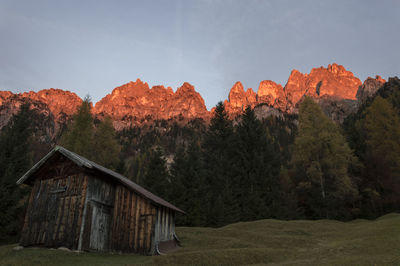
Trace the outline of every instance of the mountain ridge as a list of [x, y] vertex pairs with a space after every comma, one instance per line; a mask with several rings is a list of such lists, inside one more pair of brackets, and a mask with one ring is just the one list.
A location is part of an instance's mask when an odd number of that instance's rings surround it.
[[[233, 118], [240, 114], [248, 105], [254, 108], [259, 105], [267, 105], [284, 113], [297, 113], [298, 105], [305, 96], [310, 96], [320, 103], [324, 103], [343, 100], [347, 102], [364, 100], [378, 90], [386, 81], [379, 76], [369, 78], [363, 83], [351, 72], [347, 70], [341, 65], [334, 63], [324, 67], [313, 68], [309, 73], [304, 74], [295, 69], [292, 70], [285, 87], [271, 80], [262, 80], [256, 93], [252, 88], [245, 89], [240, 81], [236, 82], [231, 89], [224, 103], [228, 115]], [[147, 83], [137, 79], [115, 88], [94, 105], [92, 111], [95, 116], [100, 119], [109, 116], [113, 119], [115, 128], [119, 130], [126, 127], [142, 124], [146, 121], [168, 119], [188, 120], [198, 118], [209, 121], [214, 109], [208, 110], [202, 97], [190, 83], [186, 82], [174, 92], [172, 88], [159, 85], [150, 87]], [[52, 88], [33, 92], [13, 93], [9, 91], [0, 91], [0, 117], [0, 127], [4, 126], [10, 115], [15, 114], [22, 102], [41, 103], [47, 105], [57, 123], [65, 122], [71, 118], [76, 109], [83, 100], [73, 92]], [[352, 111], [353, 107], [347, 109], [344, 115]], [[341, 121], [342, 116], [336, 120]]]

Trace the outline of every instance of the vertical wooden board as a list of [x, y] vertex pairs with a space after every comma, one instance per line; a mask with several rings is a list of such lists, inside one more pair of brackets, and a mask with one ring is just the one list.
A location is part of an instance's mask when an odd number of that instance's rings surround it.
[[119, 224], [120, 222], [119, 239], [119, 250], [123, 250], [123, 243], [125, 227], [126, 209], [126, 201], [127, 191], [125, 187], [122, 187], [122, 192], [123, 190], [121, 201], [121, 214]]
[[129, 239], [129, 250], [132, 251], [133, 251], [134, 247], [133, 243], [134, 241], [134, 236], [135, 218], [135, 208], [137, 200], [137, 195], [133, 192], [131, 192], [132, 194], [131, 204], [130, 219]]
[[72, 248], [74, 244], [73, 237], [74, 227], [74, 223], [73, 225], [76, 209], [76, 198], [78, 198], [74, 195], [69, 195], [70, 199], [70, 202], [68, 216], [67, 225], [65, 235], [65, 240], [68, 246], [68, 247]]
[[163, 240], [164, 242], [165, 238], [165, 218], [166, 214], [165, 209], [166, 208], [162, 207], [162, 212], [161, 227], [161, 240]]
[[71, 247], [73, 242], [71, 238], [72, 226], [73, 215], [75, 200], [75, 196], [72, 196], [68, 191], [68, 194], [67, 194], [70, 199], [68, 210], [68, 214], [66, 222], [66, 226], [64, 232], [64, 240], [67, 246], [68, 247], [70, 248]]
[[117, 211], [115, 219], [116, 224], [115, 233], [115, 246], [118, 251], [119, 247], [119, 236], [121, 211], [121, 196], [123, 192], [122, 188], [123, 187], [119, 186], [117, 198], [117, 203], [115, 204]]
[[85, 250], [89, 250], [90, 248], [90, 239], [91, 227], [92, 219], [93, 209], [89, 201], [87, 204], [87, 206], [85, 220], [83, 235], [82, 245], [82, 249]]
[[20, 241], [21, 245], [26, 246], [24, 245], [29, 245], [29, 236], [30, 232], [29, 221], [32, 219], [31, 214], [31, 210], [33, 210], [32, 206], [33, 204], [33, 199], [41, 183], [41, 180], [36, 180], [32, 189], [27, 206], [26, 210], [25, 211], [24, 223], [21, 235]]
[[84, 250], [85, 248], [85, 228], [87, 228], [87, 224], [90, 220], [90, 215], [86, 215], [89, 213], [89, 207], [90, 207], [88, 203], [89, 191], [88, 192], [89, 184], [89, 176], [85, 174], [86, 175], [82, 174], [83, 180], [82, 186], [83, 188], [83, 192], [81, 200], [80, 213], [80, 215], [78, 219], [78, 234], [77, 232], [78, 238], [77, 243], [79, 251], [80, 250]]
[[35, 230], [32, 230], [31, 239], [31, 244], [39, 244], [40, 240], [40, 234], [44, 229], [41, 228], [45, 226], [41, 224], [43, 220], [43, 215], [45, 211], [46, 201], [46, 194], [39, 188], [36, 195], [34, 200], [34, 204], [33, 208], [34, 210], [32, 218], [32, 222], [36, 223], [35, 224], [35, 227], [31, 227]]
[[175, 234], [175, 217], [176, 213], [177, 212], [173, 211], [172, 220], [172, 233]]
[[115, 189], [114, 202], [114, 206], [112, 222], [112, 226], [111, 231], [112, 231], [111, 236], [111, 248], [112, 250], [116, 250], [116, 240], [117, 232], [118, 214], [118, 208], [119, 200], [118, 202], [120, 191], [120, 186], [117, 185]]
[[168, 210], [166, 207], [164, 210], [165, 215], [164, 224], [164, 240], [168, 240], [168, 223], [169, 219], [168, 214]]
[[150, 245], [149, 251], [149, 255], [153, 255], [155, 252], [155, 234], [156, 216], [156, 208], [152, 203], [151, 208], [151, 215], [152, 213], [151, 220], [151, 226], [150, 237], [150, 241], [149, 245]]
[[143, 241], [142, 248], [143, 252], [145, 252], [147, 243], [146, 244], [147, 237], [146, 239], [147, 227], [147, 222], [148, 204], [148, 200], [146, 199], [144, 203], [144, 206], [142, 214], [143, 232]]
[[30, 232], [29, 241], [30, 243], [28, 244], [37, 244], [37, 240], [40, 229], [40, 220], [38, 219], [41, 215], [41, 206], [40, 201], [41, 203], [41, 199], [40, 197], [36, 199], [36, 195], [35, 194], [34, 204], [33, 208], [38, 212], [32, 213], [31, 221], [31, 225], [29, 226]]
[[71, 240], [72, 244], [71, 248], [74, 249], [78, 249], [79, 229], [78, 225], [78, 221], [80, 214], [82, 210], [80, 209], [81, 205], [81, 197], [83, 196], [77, 195], [75, 197], [74, 209], [72, 225], [71, 236]]
[[146, 236], [145, 234], [146, 240], [146, 246], [145, 244], [146, 250], [146, 254], [150, 249], [151, 238], [152, 228], [152, 210], [152, 206], [150, 202], [148, 202], [148, 207], [146, 213], [147, 216], [148, 214], [146, 221]]
[[66, 243], [65, 237], [67, 233], [68, 227], [69, 213], [70, 213], [71, 197], [69, 196], [64, 198], [66, 202], [64, 208], [63, 214], [62, 223], [60, 226], [59, 235], [59, 241], [65, 245], [67, 245], [70, 243]]
[[46, 218], [47, 222], [46, 227], [45, 245], [47, 246], [51, 246], [53, 242], [52, 239], [55, 223], [57, 212], [56, 214], [57, 210], [56, 202], [54, 198], [50, 193], [47, 193], [51, 190], [52, 184], [52, 180], [50, 179], [51, 180], [46, 180], [46, 185], [44, 189], [43, 194], [47, 194], [42, 196], [46, 198], [46, 203], [45, 207], [46, 211]]
[[[57, 216], [54, 234], [53, 235], [53, 239], [54, 243], [60, 242], [59, 241], [59, 237], [61, 225], [63, 224], [64, 215], [64, 211], [66, 203], [66, 199], [64, 198], [59, 198], [58, 201], [59, 202], [58, 207]], [[57, 197], [56, 195], [53, 196]]]
[[93, 233], [93, 231], [97, 225], [98, 215], [98, 209], [96, 206], [92, 206], [91, 227], [90, 237], [89, 244], [89, 248], [92, 249], [97, 249], [97, 244], [99, 240], [98, 237], [100, 236], [96, 233]]
[[77, 208], [78, 207], [79, 208], [78, 213], [76, 225], [75, 242], [74, 240], [77, 250], [79, 247], [79, 241], [81, 233], [81, 228], [83, 220], [83, 215], [85, 202], [87, 191], [87, 187], [88, 179], [86, 175], [80, 174], [79, 177], [80, 180], [81, 194]]
[[156, 213], [155, 231], [155, 243], [158, 243], [160, 241], [161, 225], [161, 207], [159, 206], [157, 206]]
[[127, 190], [128, 194], [127, 196], [126, 213], [125, 221], [124, 244], [124, 250], [128, 252], [130, 250], [129, 243], [130, 228], [131, 222], [131, 214], [132, 196], [133, 192], [129, 190]]
[[116, 225], [115, 230], [114, 240], [115, 248], [117, 251], [119, 248], [119, 236], [121, 211], [121, 201], [122, 195], [123, 189], [122, 191], [122, 186], [118, 186], [118, 193], [116, 196], [116, 200], [115, 207], [116, 209], [115, 224]]
[[122, 215], [122, 230], [120, 231], [121, 237], [120, 236], [121, 246], [120, 248], [122, 252], [123, 251], [125, 250], [125, 239], [126, 235], [127, 217], [127, 199], [129, 195], [129, 192], [124, 186], [123, 208]]
[[140, 210], [140, 228], [139, 233], [140, 237], [139, 244], [139, 248], [141, 252], [142, 253], [143, 253], [144, 247], [144, 240], [145, 222], [145, 217], [141, 215], [145, 214], [144, 213], [146, 205], [146, 200], [144, 199], [142, 199], [142, 202]]
[[169, 230], [170, 234], [169, 238], [172, 239], [173, 239], [173, 229], [172, 231], [173, 225], [173, 213], [171, 209], [169, 209]]
[[139, 252], [139, 238], [140, 240], [139, 233], [140, 214], [140, 210], [142, 201], [142, 197], [138, 195], [137, 198], [136, 208], [135, 217], [135, 242], [134, 240], [135, 251], [136, 253]]
[[160, 206], [159, 208], [160, 218], [159, 222], [160, 226], [159, 233], [159, 241], [162, 241], [163, 239], [163, 207]]

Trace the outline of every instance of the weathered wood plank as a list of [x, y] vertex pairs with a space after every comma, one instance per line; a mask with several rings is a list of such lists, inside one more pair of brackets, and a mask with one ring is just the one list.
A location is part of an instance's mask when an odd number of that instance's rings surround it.
[[151, 205], [149, 201], [148, 201], [146, 213], [146, 222], [145, 239], [145, 245], [146, 253], [148, 252], [150, 248], [151, 224]]
[[90, 239], [91, 229], [93, 210], [92, 206], [89, 201], [88, 203], [87, 201], [86, 213], [84, 226], [82, 242], [82, 249], [85, 250], [89, 251], [90, 249]]
[[129, 249], [131, 252], [134, 248], [134, 236], [135, 218], [135, 207], [137, 199], [137, 195], [135, 193], [131, 192], [131, 200], [130, 217], [129, 236], [128, 240], [129, 242]]
[[77, 244], [78, 250], [82, 250], [85, 224], [85, 215], [87, 211], [87, 191], [89, 180], [88, 176], [86, 175], [81, 174], [82, 180], [83, 178], [82, 187], [82, 195], [80, 200], [80, 204], [79, 211], [80, 211], [77, 225], [78, 232], [77, 230], [77, 236], [78, 236], [77, 240]]
[[130, 230], [131, 220], [131, 214], [132, 196], [133, 192], [129, 190], [127, 190], [128, 194], [127, 196], [126, 213], [126, 217], [124, 240], [124, 249], [127, 253], [130, 250], [129, 243], [130, 245], [129, 240], [130, 233], [129, 235]]
[[113, 250], [117, 250], [117, 246], [116, 242], [117, 238], [117, 233], [118, 217], [118, 213], [119, 209], [118, 206], [119, 202], [118, 202], [120, 191], [120, 186], [116, 186], [115, 193], [114, 207], [113, 216], [113, 220], [111, 241], [111, 249]]
[[140, 213], [140, 220], [139, 241], [139, 245], [140, 253], [143, 253], [144, 237], [144, 229], [145, 219], [142, 219], [145, 217], [141, 216], [144, 214], [145, 204], [145, 200], [143, 199], [141, 200]]
[[134, 236], [135, 236], [134, 244], [135, 248], [134, 247], [135, 252], [139, 252], [140, 247], [139, 244], [139, 231], [140, 207], [142, 201], [142, 197], [138, 195], [137, 198], [136, 206], [135, 219], [135, 232]]

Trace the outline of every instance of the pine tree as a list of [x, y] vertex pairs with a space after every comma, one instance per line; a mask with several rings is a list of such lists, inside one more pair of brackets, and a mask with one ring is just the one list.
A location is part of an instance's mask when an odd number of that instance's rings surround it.
[[327, 117], [323, 113], [319, 106], [311, 98], [307, 98], [300, 104], [299, 117], [299, 127], [298, 134], [295, 140], [291, 163], [291, 168], [298, 194], [299, 207], [303, 210], [305, 215], [310, 218], [346, 218], [346, 205], [354, 201], [357, 195], [357, 191], [353, 182], [349, 174], [349, 169], [356, 160], [351, 150], [339, 130], [338, 126]]
[[0, 242], [6, 241], [11, 238], [17, 238], [22, 225], [23, 213], [23, 202], [22, 198], [27, 195], [26, 189], [17, 186], [16, 181], [28, 170], [31, 165], [31, 149], [30, 145], [32, 137], [32, 129], [31, 125], [32, 121], [33, 113], [29, 108], [29, 104], [23, 104], [19, 112], [11, 118], [7, 125], [2, 130], [0, 134], [0, 210]]
[[159, 147], [150, 154], [149, 161], [145, 175], [144, 174], [143, 186], [150, 191], [156, 195], [167, 200], [170, 198], [171, 186], [169, 174], [166, 165], [166, 161], [163, 157], [163, 153]]
[[205, 135], [202, 147], [205, 166], [205, 179], [208, 186], [207, 192], [208, 204], [208, 214], [207, 223], [211, 226], [221, 226], [230, 223], [237, 222], [240, 218], [240, 208], [237, 201], [237, 197], [235, 187], [237, 187], [237, 180], [234, 179], [232, 171], [233, 167], [232, 155], [233, 151], [232, 147], [233, 135], [233, 128], [232, 123], [229, 119], [225, 110], [223, 103], [220, 101], [216, 107], [214, 115], [211, 120], [209, 127]]
[[236, 128], [236, 139], [234, 147], [235, 151], [234, 156], [234, 167], [236, 178], [239, 182], [238, 192], [241, 206], [242, 220], [251, 220], [274, 217], [274, 213], [279, 199], [279, 176], [280, 166], [279, 149], [268, 134], [260, 121], [256, 118], [253, 110], [248, 106], [241, 118], [241, 120]]
[[60, 140], [60, 144], [66, 148], [78, 154], [88, 158], [88, 159], [92, 159], [93, 151], [93, 139], [94, 131], [93, 118], [91, 112], [91, 101], [88, 95], [84, 100], [74, 116], [72, 124], [70, 124], [66, 132], [62, 136]]
[[189, 146], [186, 151], [181, 147], [177, 152], [175, 156], [174, 161], [171, 167], [171, 175], [173, 196], [171, 198], [175, 204], [185, 211], [187, 215], [184, 216], [179, 220], [177, 222], [184, 225], [195, 226], [204, 226], [206, 223], [205, 210], [206, 203], [204, 197], [206, 191], [205, 186], [203, 162], [201, 156], [200, 148], [198, 144], [193, 141]]
[[92, 160], [101, 165], [111, 169], [116, 169], [119, 164], [119, 158], [120, 146], [116, 138], [115, 130], [113, 126], [112, 121], [109, 117], [106, 117], [100, 124], [96, 130], [94, 135]]

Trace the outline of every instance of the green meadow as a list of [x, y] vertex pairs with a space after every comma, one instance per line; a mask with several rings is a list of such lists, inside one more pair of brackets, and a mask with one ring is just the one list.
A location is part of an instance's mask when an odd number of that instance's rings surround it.
[[342, 222], [330, 220], [307, 221], [303, 220], [292, 221], [264, 220], [236, 223], [221, 228], [177, 227], [177, 233], [182, 243], [182, 248], [167, 255], [150, 257], [137, 255], [88, 253], [80, 253], [40, 248], [25, 248], [21, 250], [13, 250], [16, 245], [6, 245], [0, 246], [0, 265], [150, 265], [400, 265], [400, 214], [389, 214], [372, 221], [366, 220], [356, 220], [349, 222]]

